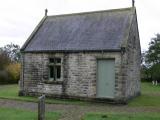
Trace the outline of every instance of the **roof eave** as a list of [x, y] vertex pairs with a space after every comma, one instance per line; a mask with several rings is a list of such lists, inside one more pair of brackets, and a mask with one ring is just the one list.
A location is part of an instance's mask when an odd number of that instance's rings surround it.
[[24, 51], [27, 46], [37, 32], [42, 25], [45, 20], [46, 20], [47, 16], [44, 16], [36, 27], [31, 34], [24, 44], [21, 48], [20, 51]]
[[121, 52], [121, 49], [105, 49], [103, 50], [43, 50], [29, 51], [21, 51], [21, 53], [71, 53], [84, 52]]
[[127, 28], [122, 41], [120, 47], [126, 47], [127, 46], [127, 42], [129, 38], [129, 34], [132, 24], [133, 19], [136, 14], [136, 8], [134, 7], [132, 7], [132, 16], [129, 17], [131, 17], [129, 23], [128, 27]]

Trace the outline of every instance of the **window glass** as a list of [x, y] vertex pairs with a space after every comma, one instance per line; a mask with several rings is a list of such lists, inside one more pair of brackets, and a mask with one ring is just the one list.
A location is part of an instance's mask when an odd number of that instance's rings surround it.
[[50, 63], [54, 63], [54, 58], [50, 58], [49, 61]]
[[50, 78], [54, 78], [54, 67], [52, 66], [48, 67], [50, 68]]
[[59, 58], [55, 58], [55, 62], [57, 63], [61, 63], [61, 59]]
[[49, 61], [49, 70], [50, 74], [49, 72], [50, 76], [50, 80], [56, 80], [61, 78], [61, 58], [50, 58]]
[[59, 79], [61, 76], [61, 66], [57, 66], [56, 68], [58, 69], [56, 69], [57, 73], [57, 78]]

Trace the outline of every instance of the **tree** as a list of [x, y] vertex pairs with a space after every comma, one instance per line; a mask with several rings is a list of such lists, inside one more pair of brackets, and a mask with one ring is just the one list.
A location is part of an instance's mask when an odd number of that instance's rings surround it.
[[20, 58], [20, 47], [17, 45], [10, 43], [12, 44], [9, 44], [1, 48], [0, 49], [0, 84], [16, 83], [18, 82], [20, 75], [20, 62], [19, 64]]
[[160, 62], [160, 34], [156, 34], [156, 37], [151, 39], [151, 42], [149, 44], [149, 49], [146, 54], [146, 63], [150, 64], [151, 66], [155, 64], [159, 64]]
[[6, 67], [4, 66], [7, 66], [11, 61], [6, 52], [2, 50], [4, 49], [0, 48], [0, 70], [2, 70]]
[[5, 52], [12, 62], [19, 62], [20, 60], [20, 46], [15, 44], [11, 44], [13, 43], [9, 44], [3, 47], [2, 50]]
[[149, 47], [148, 51], [145, 52], [145, 66], [148, 68], [144, 71], [146, 71], [151, 80], [160, 80], [160, 34], [156, 34], [156, 37], [152, 38], [150, 44], [149, 42]]

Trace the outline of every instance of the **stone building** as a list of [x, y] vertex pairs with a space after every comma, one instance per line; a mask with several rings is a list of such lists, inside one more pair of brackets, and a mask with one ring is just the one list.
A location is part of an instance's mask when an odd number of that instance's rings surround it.
[[130, 8], [117, 9], [111, 10], [90, 12], [71, 14], [51, 16], [45, 15], [23, 46], [21, 49], [22, 57], [22, 68], [20, 86], [20, 95], [35, 95], [46, 94], [46, 96], [54, 97], [83, 99], [88, 100], [109, 100], [117, 102], [123, 102], [125, 103], [130, 99], [140, 94], [140, 72], [141, 52], [137, 19], [136, 10], [135, 6]]

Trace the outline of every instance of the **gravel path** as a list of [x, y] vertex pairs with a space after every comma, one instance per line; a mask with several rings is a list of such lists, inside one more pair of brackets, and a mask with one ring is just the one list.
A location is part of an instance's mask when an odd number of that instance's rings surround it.
[[[62, 116], [60, 120], [80, 120], [80, 119], [84, 114], [92, 112], [107, 112], [112, 113], [110, 112], [119, 113], [132, 113], [130, 114], [139, 113], [148, 113], [152, 112], [156, 113], [160, 113], [160, 108], [156, 107], [129, 107], [126, 105], [111, 105], [99, 103], [92, 103], [94, 104], [84, 105], [74, 105], [56, 104], [46, 104], [46, 111], [58, 111], [62, 113]], [[10, 100], [0, 99], [0, 107], [8, 107], [21, 109], [30, 110], [36, 111], [37, 109], [37, 103], [28, 102], [20, 101]]]

